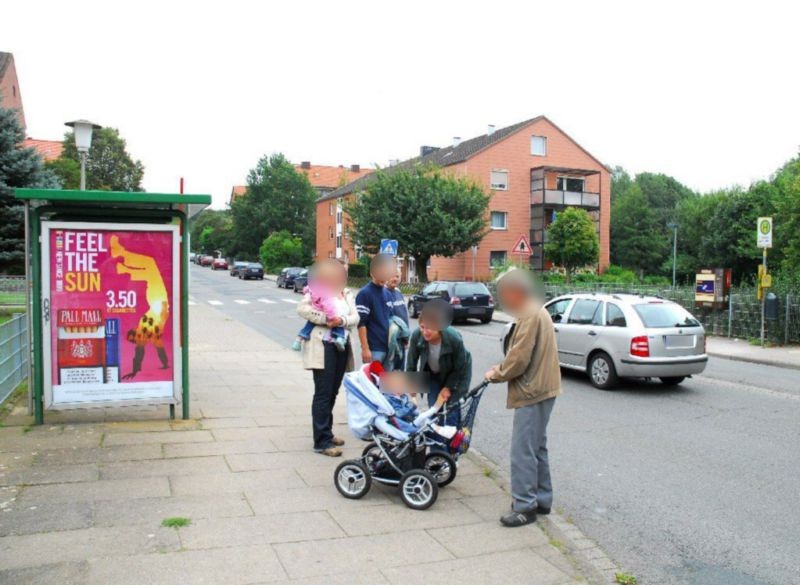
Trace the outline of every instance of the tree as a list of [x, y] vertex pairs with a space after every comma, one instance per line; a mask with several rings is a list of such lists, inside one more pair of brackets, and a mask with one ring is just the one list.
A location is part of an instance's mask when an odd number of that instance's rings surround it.
[[56, 176], [43, 168], [41, 157], [31, 148], [20, 148], [25, 136], [14, 110], [0, 108], [0, 274], [24, 273], [25, 254], [24, 249], [24, 207], [14, 196], [14, 189], [24, 187], [59, 188], [60, 184]]
[[610, 198], [612, 206], [617, 198], [628, 190], [632, 186], [634, 182], [629, 173], [622, 166], [614, 166], [611, 173]]
[[435, 167], [418, 165], [376, 171], [374, 179], [368, 183], [364, 191], [345, 203], [344, 208], [352, 223], [354, 239], [366, 252], [377, 252], [380, 240], [384, 238], [396, 239], [401, 252], [415, 258], [421, 281], [427, 282], [427, 262], [434, 255], [449, 257], [468, 250], [479, 243], [487, 231], [487, 214], [489, 198], [478, 184], [466, 178], [454, 177]]
[[572, 275], [577, 268], [597, 263], [600, 251], [599, 238], [593, 220], [585, 209], [570, 207], [557, 214], [556, 220], [549, 226], [547, 233], [548, 241], [545, 245], [545, 254], [551, 261], [565, 269], [567, 284], [571, 283]]
[[309, 263], [309, 258], [304, 252], [301, 239], [293, 236], [285, 230], [273, 233], [265, 239], [260, 249], [260, 257], [266, 271], [274, 273], [287, 266], [302, 266]]
[[776, 174], [773, 182], [779, 193], [775, 206], [775, 234], [777, 247], [782, 255], [780, 266], [785, 273], [792, 276], [796, 279], [800, 271], [800, 156], [785, 164]]
[[212, 253], [219, 251], [225, 256], [233, 250], [233, 222], [229, 210], [220, 210], [206, 209], [192, 220], [190, 231], [191, 249], [196, 252], [207, 253]]
[[655, 272], [660, 268], [667, 249], [667, 239], [655, 212], [648, 204], [647, 200], [638, 184], [634, 185], [618, 198], [612, 211], [611, 224], [612, 251], [615, 264], [635, 270], [642, 280], [646, 271]]
[[[87, 160], [87, 190], [125, 191], [143, 191], [141, 184], [145, 168], [139, 160], [133, 160], [126, 149], [126, 141], [120, 137], [118, 130], [113, 128], [102, 128], [93, 132], [92, 141]], [[79, 189], [80, 169], [79, 156], [72, 131], [68, 131], [64, 137], [62, 153], [59, 158], [46, 164], [60, 177], [65, 189]]]
[[315, 213], [316, 193], [305, 175], [297, 172], [292, 164], [281, 153], [262, 157], [248, 175], [246, 193], [232, 202], [231, 211], [233, 220], [234, 254], [256, 257], [265, 238], [277, 231], [287, 230], [299, 237], [305, 254], [310, 257], [315, 243]]

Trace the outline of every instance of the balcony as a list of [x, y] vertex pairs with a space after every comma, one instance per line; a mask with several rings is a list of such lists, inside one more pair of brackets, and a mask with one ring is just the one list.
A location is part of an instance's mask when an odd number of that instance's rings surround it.
[[574, 206], [595, 209], [600, 209], [600, 194], [596, 192], [585, 191], [584, 186], [588, 176], [599, 174], [596, 170], [541, 166], [531, 169], [531, 205]]

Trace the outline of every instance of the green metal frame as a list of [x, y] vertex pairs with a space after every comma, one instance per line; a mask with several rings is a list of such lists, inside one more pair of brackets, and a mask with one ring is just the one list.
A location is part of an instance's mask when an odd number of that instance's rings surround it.
[[[188, 229], [191, 211], [198, 210], [210, 204], [211, 198], [207, 195], [156, 194], [88, 191], [67, 191], [32, 189], [17, 189], [16, 198], [40, 201], [43, 205], [30, 208], [31, 250], [29, 250], [32, 267], [31, 273], [33, 294], [32, 303], [33, 367], [34, 422], [38, 425], [44, 424], [43, 379], [42, 365], [43, 357], [41, 258], [41, 221], [44, 213], [53, 213], [53, 219], [111, 221], [132, 223], [147, 220], [153, 223], [168, 223], [177, 218], [180, 225], [181, 240], [179, 252], [181, 275], [181, 338], [182, 390], [181, 403], [183, 420], [189, 419], [190, 394], [189, 387], [189, 330], [188, 279], [189, 253]], [[169, 404], [170, 419], [175, 417], [174, 404]]]

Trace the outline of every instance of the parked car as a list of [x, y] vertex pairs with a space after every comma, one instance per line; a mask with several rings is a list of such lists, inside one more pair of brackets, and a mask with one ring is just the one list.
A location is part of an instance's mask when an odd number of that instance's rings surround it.
[[456, 281], [438, 281], [430, 283], [419, 293], [412, 296], [407, 303], [410, 316], [416, 318], [424, 304], [433, 298], [441, 298], [450, 303], [453, 309], [455, 321], [463, 321], [469, 318], [479, 319], [483, 323], [490, 323], [494, 310], [494, 301], [488, 288], [482, 282]]
[[190, 263], [194, 263], [196, 262], [197, 254], [193, 252], [190, 252], [189, 255], [189, 261]]
[[[586, 372], [592, 384], [599, 389], [613, 389], [621, 378], [659, 378], [664, 385], [678, 385], [687, 377], [701, 373], [707, 364], [704, 327], [689, 312], [676, 303], [657, 297], [622, 294], [595, 294], [582, 293], [557, 297], [545, 304], [556, 331], [560, 366]], [[503, 342], [506, 347], [508, 327]]]
[[302, 267], [286, 267], [281, 270], [277, 277], [276, 281], [277, 287], [291, 288], [294, 282], [294, 278], [304, 270]]
[[259, 263], [248, 263], [246, 267], [242, 268], [238, 273], [239, 279], [247, 280], [252, 278], [262, 280], [264, 279], [264, 273], [263, 266]]
[[230, 276], [234, 277], [239, 275], [240, 270], [246, 268], [250, 263], [246, 261], [235, 261], [230, 267]]
[[293, 289], [295, 293], [302, 293], [308, 282], [308, 269], [303, 269], [298, 275], [294, 277], [293, 282]]
[[200, 257], [199, 264], [206, 267], [212, 266], [214, 258], [212, 256], [208, 255], [204, 255]]
[[222, 258], [217, 258], [213, 260], [212, 265], [212, 270], [228, 270], [228, 263], [226, 259]]

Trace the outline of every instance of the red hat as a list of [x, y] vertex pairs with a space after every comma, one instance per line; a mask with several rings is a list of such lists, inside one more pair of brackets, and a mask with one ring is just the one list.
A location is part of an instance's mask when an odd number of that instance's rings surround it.
[[379, 379], [384, 372], [384, 367], [380, 361], [373, 361], [368, 365], [367, 369], [367, 373], [372, 377], [376, 384], [378, 383]]

